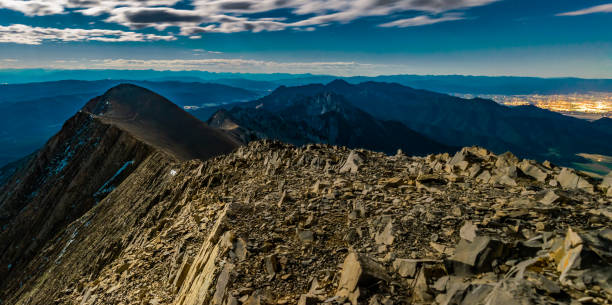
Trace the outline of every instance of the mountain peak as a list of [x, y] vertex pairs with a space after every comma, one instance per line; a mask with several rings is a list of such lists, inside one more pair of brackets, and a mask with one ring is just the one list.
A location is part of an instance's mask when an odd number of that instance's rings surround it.
[[147, 89], [131, 84], [121, 84], [110, 89], [103, 96], [92, 99], [82, 110], [88, 112], [104, 122], [119, 127], [148, 144], [161, 149], [182, 160], [193, 159], [206, 159], [216, 155], [230, 152], [241, 144], [222, 132], [209, 127], [167, 99]]
[[342, 79], [336, 79], [326, 85], [328, 86], [326, 87], [334, 89], [339, 88], [344, 88], [352, 86], [346, 81]]
[[128, 112], [145, 111], [151, 107], [160, 108], [158, 107], [171, 108], [180, 108], [165, 98], [149, 90], [139, 86], [127, 83], [123, 83], [109, 89], [101, 96], [92, 100], [83, 107], [84, 111], [97, 115], [104, 116], [130, 115]]

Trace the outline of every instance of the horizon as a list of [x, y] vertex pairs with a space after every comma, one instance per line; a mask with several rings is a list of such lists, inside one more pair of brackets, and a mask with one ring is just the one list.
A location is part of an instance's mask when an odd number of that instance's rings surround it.
[[[609, 77], [583, 77], [567, 75], [554, 76], [521, 75], [499, 74], [411, 74], [407, 73], [385, 74], [376, 74], [368, 75], [360, 74], [350, 75], [330, 74], [332, 73], [322, 74], [312, 73], [306, 72], [302, 73], [280, 72], [255, 73], [253, 72], [233, 72], [219, 71], [199, 70], [195, 69], [191, 70], [178, 70], [156, 69], [152, 68], [148, 69], [116, 69], [94, 68], [71, 69], [43, 68], [4, 68], [0, 67], [0, 73], [23, 72], [32, 72], [39, 71], [47, 73], [60, 72], [129, 72], [149, 72], [168, 73], [179, 74], [174, 77], [193, 77], [189, 75], [180, 76], [180, 73], [204, 73], [214, 75], [224, 75], [247, 76], [246, 79], [250, 76], [285, 76], [298, 77], [302, 76], [323, 77], [337, 77], [338, 79], [351, 78], [360, 78], [358, 77], [368, 78], [404, 76], [425, 77], [445, 77], [504, 78], [524, 78], [547, 79], [551, 80], [560, 79], [608, 80], [612, 80], [612, 75]], [[129, 76], [122, 78], [115, 78], [87, 79], [83, 81], [102, 80], [108, 79], [111, 80], [130, 80]], [[81, 80], [67, 78], [57, 80]]]
[[333, 0], [249, 1], [224, 0], [216, 1], [190, 0], [138, 1], [76, 1], [0, 0], [0, 47], [4, 50], [0, 57], [0, 69], [105, 70], [113, 69], [169, 71], [203, 71], [223, 73], [249, 73], [258, 74], [281, 73], [343, 76], [436, 75], [512, 76], [522, 77], [612, 79], [612, 37], [606, 28], [612, 28], [612, 3], [608, 1], [543, 1], [535, 4], [525, 0], [395, 1], [390, 2]]

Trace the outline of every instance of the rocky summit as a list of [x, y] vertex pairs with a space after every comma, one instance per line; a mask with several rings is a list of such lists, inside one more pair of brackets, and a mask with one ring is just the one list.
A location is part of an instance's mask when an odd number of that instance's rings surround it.
[[612, 207], [609, 178], [597, 181], [574, 170], [517, 158], [508, 152], [499, 156], [479, 147], [464, 148], [455, 154], [441, 154], [415, 158], [399, 152], [393, 155], [326, 145], [307, 145], [299, 147], [266, 140], [253, 142], [230, 153], [207, 160], [180, 161], [156, 150], [143, 156], [122, 182], [84, 213], [50, 238], [32, 258], [9, 271], [2, 284], [2, 304], [210, 304], [227, 305], [302, 304], [611, 304], [612, 295]]

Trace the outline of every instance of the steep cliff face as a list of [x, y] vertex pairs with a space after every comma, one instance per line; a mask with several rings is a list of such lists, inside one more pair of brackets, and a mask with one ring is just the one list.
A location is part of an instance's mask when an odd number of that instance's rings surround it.
[[[152, 148], [119, 129], [104, 123], [81, 111], [67, 122], [60, 133], [53, 137], [41, 151], [0, 190], [0, 225], [3, 229], [0, 233], [0, 267], [0, 278], [10, 280], [14, 274], [20, 274], [25, 263], [49, 240], [57, 233], [86, 212], [109, 193], [126, 177], [151, 153]], [[2, 285], [9, 284], [3, 280]]]
[[[145, 89], [130, 85], [121, 85], [110, 90], [102, 96], [92, 100], [80, 111], [65, 123], [61, 131], [49, 140], [46, 145], [23, 166], [18, 167], [13, 176], [0, 186], [0, 299], [4, 299], [33, 275], [28, 266], [44, 247], [54, 245], [56, 236], [66, 230], [70, 224], [85, 214], [115, 189], [127, 177], [154, 153], [167, 162], [196, 158], [203, 159], [232, 151], [239, 143], [221, 132], [210, 128], [162, 97]], [[114, 214], [121, 220], [120, 214]]]
[[[366, 151], [319, 145], [300, 147], [265, 141], [252, 143], [233, 153], [204, 161], [176, 162], [162, 153], [152, 153], [116, 188], [87, 213], [67, 227], [28, 264], [20, 282], [4, 296], [7, 304], [130, 304], [314, 304], [325, 301], [331, 304], [371, 304], [448, 303], [452, 298], [467, 303], [508, 304], [512, 302], [568, 303], [586, 296], [601, 304], [612, 294], [609, 254], [612, 244], [609, 228], [610, 202], [592, 180], [565, 168], [518, 159], [510, 154], [495, 155], [481, 148], [465, 148], [452, 157], [446, 154], [423, 157], [392, 156]], [[582, 263], [566, 260], [577, 257], [590, 258]]]

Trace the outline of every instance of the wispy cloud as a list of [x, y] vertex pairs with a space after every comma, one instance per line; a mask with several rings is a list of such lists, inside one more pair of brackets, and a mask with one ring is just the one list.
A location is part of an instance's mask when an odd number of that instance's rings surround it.
[[[196, 39], [203, 33], [211, 32], [220, 33], [275, 31], [290, 29], [313, 31], [311, 30], [334, 23], [348, 23], [361, 18], [377, 16], [390, 18], [390, 21], [380, 26], [387, 27], [397, 27], [418, 26], [462, 19], [460, 12], [472, 7], [487, 5], [500, 0], [184, 0], [111, 0], [101, 1], [79, 0], [0, 0], [0, 7], [21, 12], [29, 16], [37, 16], [63, 14], [75, 12], [89, 16], [106, 16], [105, 22], [120, 24], [134, 30], [146, 28], [154, 28], [160, 31], [175, 26], [181, 29], [179, 34]], [[284, 18], [271, 18], [261, 17], [263, 13], [275, 11], [283, 8], [291, 13], [291, 22]], [[403, 12], [417, 12], [417, 17], [406, 19], [398, 17]], [[176, 7], [179, 2], [190, 4], [188, 9]]]
[[33, 27], [21, 24], [16, 24], [8, 26], [0, 26], [0, 43], [11, 43], [33, 45], [38, 45], [45, 41], [61, 41], [65, 42], [84, 41], [121, 42], [129, 42], [158, 41], [163, 40], [168, 41], [176, 39], [175, 37], [158, 35], [116, 30], [94, 29], [87, 29], [67, 28], [63, 29], [53, 28]]
[[401, 27], [399, 28], [410, 27], [428, 25], [443, 22], [459, 20], [465, 19], [466, 18], [459, 14], [448, 14], [438, 18], [432, 18], [429, 16], [424, 15], [405, 19], [401, 19], [387, 23], [379, 25], [381, 27]]
[[579, 10], [573, 11], [557, 14], [557, 16], [575, 16], [591, 14], [598, 13], [612, 13], [612, 3], [608, 4], [599, 5]]
[[214, 51], [202, 49], [193, 49], [194, 54], [223, 54], [223, 52], [218, 51]]
[[[196, 70], [200, 71], [221, 72], [252, 73], [304, 73], [323, 74], [332, 71], [339, 75], [354, 75], [361, 74], [377, 65], [354, 62], [284, 62], [249, 59], [236, 59], [213, 58], [209, 59], [174, 59], [152, 60], [130, 59], [110, 59], [92, 60], [82, 63], [83, 67], [91, 69], [118, 69], [141, 70], [149, 69], [156, 70], [181, 71], [192, 71]], [[63, 68], [60, 65], [53, 68]]]
[[65, 13], [64, 9], [68, 3], [66, 1], [44, 0], [0, 0], [0, 8], [3, 8], [16, 11], [23, 13], [28, 16], [40, 16], [60, 14]]

